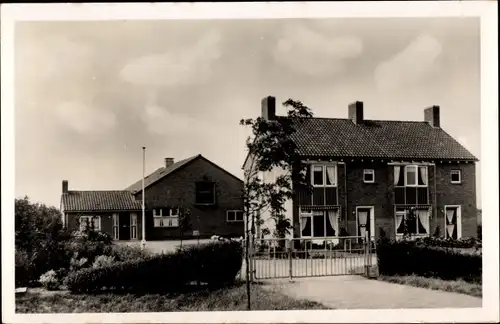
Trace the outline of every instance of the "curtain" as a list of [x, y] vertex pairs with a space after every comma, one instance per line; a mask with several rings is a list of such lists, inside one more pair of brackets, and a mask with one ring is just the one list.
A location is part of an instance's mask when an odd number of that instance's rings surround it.
[[447, 209], [446, 211], [446, 215], [448, 222], [448, 223], [452, 223], [454, 214], [454, 210], [452, 209]]
[[400, 171], [401, 167], [399, 166], [395, 166], [394, 169], [394, 185], [397, 185], [399, 181], [400, 173]]
[[307, 221], [309, 217], [301, 217], [301, 232], [304, 231], [305, 227], [306, 229]]
[[331, 166], [327, 166], [329, 167], [326, 167], [326, 171], [328, 179], [328, 184], [332, 185], [335, 184], [336, 181], [335, 176], [336, 167]]
[[400, 214], [396, 213], [396, 230], [401, 226], [403, 219], [404, 215], [402, 214]]
[[335, 236], [339, 236], [338, 227], [338, 210], [330, 210], [329, 212], [328, 210], [328, 215], [330, 223], [332, 226], [334, 230], [335, 234]]
[[429, 233], [429, 211], [427, 210], [420, 210], [418, 211], [417, 211], [420, 223], [421, 223], [425, 230], [428, 235]]
[[419, 168], [420, 172], [421, 180], [422, 178], [422, 183], [425, 185], [427, 185], [428, 181], [428, 177], [427, 168], [426, 166], [420, 166]]
[[362, 212], [358, 212], [359, 225], [361, 226], [362, 225], [366, 226], [367, 224], [367, 222], [368, 212], [364, 211], [360, 211]]
[[451, 238], [453, 237], [453, 234], [455, 226], [454, 224], [448, 224], [447, 227], [448, 237]]

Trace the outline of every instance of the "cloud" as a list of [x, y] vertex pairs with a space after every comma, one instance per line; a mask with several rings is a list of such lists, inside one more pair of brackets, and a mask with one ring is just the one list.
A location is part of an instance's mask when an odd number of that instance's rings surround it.
[[275, 61], [292, 70], [298, 73], [311, 76], [327, 76], [341, 71], [345, 66], [347, 60], [358, 57], [363, 51], [363, 44], [360, 39], [353, 37], [337, 37], [333, 38], [327, 37], [313, 30], [300, 25], [289, 25], [284, 28], [283, 33], [272, 53]]
[[100, 134], [114, 128], [117, 124], [117, 120], [115, 114], [108, 110], [91, 108], [80, 102], [66, 102], [59, 104], [56, 108], [56, 113], [60, 122], [69, 127], [76, 132], [82, 134]]
[[27, 80], [37, 80], [44, 81], [51, 78], [64, 78], [80, 76], [87, 74], [91, 64], [90, 58], [93, 54], [91, 47], [83, 43], [77, 42], [62, 36], [50, 36], [42, 38], [21, 37], [16, 48], [16, 68], [20, 70], [17, 73]]
[[141, 57], [132, 60], [121, 69], [120, 75], [123, 80], [136, 85], [160, 87], [166, 87], [180, 85], [190, 85], [204, 83], [210, 79], [212, 73], [211, 64], [221, 56], [220, 44], [221, 36], [217, 31], [212, 31], [207, 33], [194, 45], [169, 51], [161, 54], [154, 54]]
[[403, 86], [415, 84], [424, 80], [431, 74], [436, 71], [437, 66], [435, 63], [442, 51], [442, 45], [433, 37], [426, 35], [421, 35], [415, 39], [404, 49], [388, 60], [379, 64], [375, 70], [374, 77], [377, 86], [379, 90], [384, 91], [393, 90]]
[[143, 111], [142, 121], [146, 123], [149, 132], [151, 133], [165, 135], [178, 135], [184, 133], [194, 133], [201, 130], [205, 124], [201, 119], [196, 119], [184, 114], [174, 113], [171, 112], [165, 108], [155, 104], [147, 104]]

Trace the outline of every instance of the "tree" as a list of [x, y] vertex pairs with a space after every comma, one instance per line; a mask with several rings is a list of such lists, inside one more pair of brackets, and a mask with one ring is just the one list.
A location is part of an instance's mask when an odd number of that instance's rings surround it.
[[[301, 102], [289, 99], [282, 104], [287, 110], [287, 115], [270, 120], [259, 117], [255, 119], [241, 119], [240, 124], [251, 128], [252, 134], [246, 142], [249, 158], [245, 167], [243, 192], [245, 223], [245, 252], [247, 299], [247, 309], [251, 309], [249, 252], [254, 243], [256, 225], [263, 224], [260, 215], [267, 210], [275, 224], [274, 237], [283, 238], [292, 230], [292, 225], [285, 215], [284, 203], [289, 199], [294, 199], [296, 191], [304, 189], [311, 190], [311, 186], [306, 179], [306, 165], [302, 160], [293, 138], [298, 126], [306, 119], [313, 116], [311, 110]], [[264, 182], [259, 177], [259, 173], [272, 171], [276, 168], [283, 170], [282, 174], [277, 177], [274, 182]]]
[[189, 208], [182, 207], [180, 208], [179, 209], [179, 221], [180, 241], [180, 246], [182, 247], [183, 234], [191, 228], [191, 222], [190, 215], [191, 217], [191, 212]]

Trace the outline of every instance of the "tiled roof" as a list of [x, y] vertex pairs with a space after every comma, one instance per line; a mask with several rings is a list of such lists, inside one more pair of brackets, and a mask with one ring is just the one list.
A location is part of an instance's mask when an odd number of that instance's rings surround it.
[[128, 191], [69, 191], [68, 193], [62, 195], [62, 206], [65, 211], [91, 212], [92, 211], [114, 211], [137, 210], [141, 210], [141, 202], [135, 200], [134, 196]]
[[362, 157], [408, 159], [437, 159], [460, 160], [477, 160], [477, 158], [441, 128], [434, 128], [426, 122], [400, 121], [365, 120], [364, 124], [355, 125], [350, 119], [318, 118], [309, 118], [304, 120], [297, 128], [297, 132], [292, 136], [302, 156], [341, 157]]
[[[186, 165], [190, 162], [201, 156], [199, 153], [198, 155], [179, 161], [173, 164], [167, 168], [163, 167], [158, 169], [149, 175], [145, 177], [144, 181], [145, 183], [145, 187], [147, 187], [161, 179], [171, 173]], [[142, 190], [142, 179], [141, 179], [125, 189], [125, 190], [129, 191], [133, 193], [136, 193]]]

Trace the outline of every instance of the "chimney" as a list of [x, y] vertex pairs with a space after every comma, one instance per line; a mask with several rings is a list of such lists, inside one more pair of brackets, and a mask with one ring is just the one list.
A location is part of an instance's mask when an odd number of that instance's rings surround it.
[[262, 111], [262, 117], [266, 120], [274, 120], [276, 117], [276, 101], [275, 97], [269, 96], [264, 98], [263, 98], [261, 103]]
[[164, 159], [165, 161], [165, 168], [167, 168], [174, 164], [174, 159], [172, 158], [166, 158]]
[[438, 106], [433, 106], [424, 110], [424, 120], [428, 123], [433, 127], [438, 128], [440, 127], [440, 107]]
[[67, 194], [68, 192], [68, 182], [67, 180], [63, 180], [62, 183], [62, 192], [63, 194]]
[[348, 105], [348, 117], [356, 124], [363, 124], [364, 120], [363, 115], [363, 102], [357, 101]]

